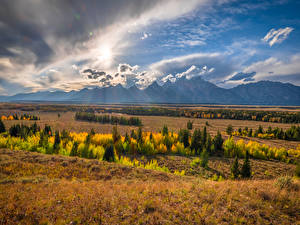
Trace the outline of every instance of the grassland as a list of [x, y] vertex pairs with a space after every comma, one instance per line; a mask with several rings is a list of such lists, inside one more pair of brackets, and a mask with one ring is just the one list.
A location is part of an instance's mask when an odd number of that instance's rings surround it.
[[[185, 176], [180, 176], [169, 173], [139, 168], [92, 159], [45, 154], [7, 149], [0, 149], [0, 224], [300, 224], [300, 179], [294, 177], [296, 166], [292, 164], [273, 160], [265, 161], [251, 158], [252, 176], [250, 180], [239, 180], [235, 181], [230, 179], [230, 169], [234, 159], [214, 156], [209, 157], [208, 168], [196, 167], [190, 165], [195, 157], [159, 154], [151, 156], [131, 155], [143, 163], [155, 158], [161, 167], [165, 165], [171, 172], [185, 170]], [[225, 131], [229, 123], [236, 129], [245, 127], [257, 129], [260, 124], [265, 130], [269, 127], [290, 128], [290, 124], [235, 120], [195, 119], [180, 117], [144, 116], [138, 116], [142, 121], [144, 131], [158, 132], [166, 124], [170, 131], [178, 132], [182, 128], [186, 128], [187, 121], [193, 121], [193, 129], [207, 127], [207, 131], [214, 136], [219, 129], [226, 140], [227, 136]], [[113, 126], [109, 124], [101, 124], [92, 122], [74, 121], [75, 112], [67, 110], [69, 106], [61, 105], [62, 110], [47, 112], [48, 105], [43, 105], [40, 110], [35, 110], [28, 113], [41, 117], [39, 121], [4, 121], [6, 128], [18, 123], [31, 124], [35, 122], [42, 127], [46, 124], [50, 125], [53, 130], [66, 130], [76, 132], [88, 132], [93, 128], [96, 133], [111, 133]], [[271, 146], [296, 149], [299, 142], [294, 141], [260, 139], [252, 137], [234, 137], [235, 140], [242, 139], [246, 141], [254, 140]], [[36, 109], [37, 105], [27, 104], [0, 104], [0, 114], [24, 113], [21, 109], [28, 108]], [[294, 112], [300, 111], [297, 107], [286, 108], [278, 107], [244, 107], [250, 110], [282, 110]], [[118, 126], [119, 132], [123, 135], [137, 127], [125, 126]], [[213, 181], [215, 176], [222, 177], [223, 181]], [[208, 108], [209, 106], [191, 106], [180, 107]], [[224, 108], [229, 106], [210, 106]], [[105, 107], [123, 107], [114, 105], [110, 106]], [[233, 106], [238, 109], [244, 106]], [[160, 107], [174, 107], [165, 105]], [[243, 163], [241, 158], [239, 164]]]
[[263, 180], [224, 181], [216, 182], [191, 176], [178, 176], [156, 171], [134, 168], [101, 161], [40, 154], [23, 151], [15, 151], [0, 149], [0, 156], [0, 209], [0, 224], [7, 224], [297, 224], [300, 218], [300, 184], [298, 180], [291, 181], [280, 187], [277, 179]]

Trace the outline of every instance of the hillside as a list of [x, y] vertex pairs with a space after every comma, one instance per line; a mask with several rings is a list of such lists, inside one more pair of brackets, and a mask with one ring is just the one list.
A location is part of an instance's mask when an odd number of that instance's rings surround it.
[[85, 88], [79, 91], [74, 91], [68, 92], [58, 91], [48, 92], [50, 91], [23, 94], [19, 94], [12, 96], [0, 96], [0, 101], [6, 102], [15, 101], [43, 101], [62, 102], [85, 103], [173, 103], [200, 103], [223, 104], [235, 104], [284, 105], [300, 105], [300, 87], [285, 83], [266, 81], [262, 81], [255, 83], [244, 84], [230, 89], [221, 88], [209, 82], [204, 80], [200, 77], [196, 77], [189, 80], [184, 77], [173, 83], [169, 81], [160, 86], [156, 81], [143, 90], [139, 89], [135, 86], [126, 88], [121, 85], [99, 88]]
[[0, 224], [7, 224], [94, 224], [190, 224], [194, 223], [203, 224], [295, 224], [299, 221], [300, 199], [300, 185], [298, 180], [292, 184], [284, 186], [280, 189], [276, 180], [223, 181], [217, 182], [190, 177], [183, 177], [156, 171], [135, 168], [123, 166], [117, 164], [76, 158], [40, 154], [23, 151], [15, 151], [0, 149], [0, 156]]

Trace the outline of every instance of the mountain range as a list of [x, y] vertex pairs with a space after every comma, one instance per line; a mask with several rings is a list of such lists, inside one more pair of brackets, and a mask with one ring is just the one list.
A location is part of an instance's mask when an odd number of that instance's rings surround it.
[[221, 104], [268, 105], [300, 105], [300, 87], [287, 83], [267, 81], [260, 81], [255, 83], [243, 84], [233, 88], [227, 89], [219, 87], [214, 84], [204, 80], [200, 77], [195, 77], [191, 79], [187, 79], [184, 77], [173, 83], [169, 81], [161, 86], [156, 81], [146, 88], [142, 90], [134, 86], [127, 88], [120, 85], [101, 88], [97, 87], [92, 89], [87, 88], [77, 91], [64, 92], [62, 91], [48, 91], [18, 94], [13, 96], [0, 96], [0, 101], [4, 102], [29, 101], [62, 102], [87, 103], [99, 104], [104, 103], [178, 103]]

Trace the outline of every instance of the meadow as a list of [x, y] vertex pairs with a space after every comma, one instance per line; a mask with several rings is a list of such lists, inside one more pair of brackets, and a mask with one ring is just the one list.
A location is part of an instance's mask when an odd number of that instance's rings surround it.
[[[122, 117], [126, 125], [118, 125], [95, 122], [79, 121], [75, 119], [75, 111], [54, 111], [36, 110], [25, 113], [39, 120], [3, 120], [7, 132], [0, 134], [0, 224], [7, 224], [152, 224], [297, 224], [300, 218], [300, 188], [299, 177], [300, 141], [264, 138], [257, 135], [250, 136], [234, 132], [246, 128], [256, 130], [260, 126], [265, 130], [277, 127], [285, 131], [298, 124], [278, 123], [244, 120], [211, 119], [161, 116], [137, 116], [143, 126], [130, 126], [128, 122], [131, 115], [116, 113], [95, 113], [100, 118], [109, 115], [116, 120]], [[24, 114], [22, 108], [9, 109], [0, 109], [0, 115]], [[250, 169], [248, 175], [243, 173], [247, 156]], [[229, 123], [234, 128], [233, 136], [229, 135], [227, 131]], [[233, 166], [238, 163], [238, 175], [234, 176]]]

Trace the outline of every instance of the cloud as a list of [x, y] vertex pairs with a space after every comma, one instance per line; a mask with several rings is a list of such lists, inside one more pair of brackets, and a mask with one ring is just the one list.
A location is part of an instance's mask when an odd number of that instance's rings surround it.
[[[69, 75], [61, 77], [64, 81], [51, 87], [60, 87], [68, 89], [72, 86], [66, 83], [74, 84], [74, 88], [79, 88], [80, 80], [84, 85], [95, 84], [94, 80], [99, 74], [89, 74], [94, 79], [85, 79], [76, 72], [82, 68], [94, 68], [98, 71], [105, 71], [110, 74], [118, 63], [117, 58], [127, 53], [125, 49], [134, 44], [128, 35], [128, 30], [138, 30], [154, 22], [174, 19], [195, 9], [199, 6], [208, 4], [207, 0], [190, 0], [188, 4], [178, 0], [116, 0], [86, 1], [76, 0], [46, 1], [29, 0], [25, 2], [21, 0], [2, 0], [0, 10], [0, 78], [4, 77], [19, 86], [23, 86], [27, 91], [46, 89], [50, 88], [40, 82], [40, 77], [45, 76], [50, 68], [59, 68], [62, 73], [71, 73], [70, 68], [75, 71], [74, 80], [69, 79]], [[12, 95], [18, 90], [11, 90]], [[71, 67], [75, 64], [77, 68]], [[146, 36], [151, 36], [148, 32]]]
[[132, 66], [128, 64], [119, 64], [118, 67], [118, 73], [128, 73], [136, 71], [139, 67], [137, 66], [139, 65]]
[[150, 33], [148, 33], [144, 32], [142, 37], [139, 39], [143, 40], [146, 39], [151, 36], [153, 35]]
[[256, 75], [256, 72], [248, 72], [250, 73], [238, 72], [240, 73], [235, 73], [233, 76], [228, 79], [228, 81], [237, 81], [241, 80], [248, 81], [252, 81], [254, 80], [253, 77], [254, 76]]
[[284, 41], [288, 36], [294, 29], [290, 27], [285, 27], [287, 28], [281, 28], [277, 30], [274, 29], [274, 28], [270, 30], [262, 40], [265, 42], [267, 42], [271, 48], [274, 44], [278, 44]]
[[173, 74], [177, 77], [185, 76], [189, 78], [196, 76], [202, 76], [203, 78], [212, 82], [216, 82], [229, 75], [233, 73], [236, 69], [233, 62], [228, 58], [226, 54], [217, 52], [215, 53], [199, 53], [186, 55], [172, 58], [159, 61], [150, 65], [149, 69], [154, 72], [153, 74], [157, 77], [161, 77], [167, 74]]
[[244, 82], [253, 81], [270, 80], [274, 81], [289, 82], [296, 85], [300, 85], [300, 55], [296, 54], [289, 57], [285, 60], [279, 60], [278, 58], [272, 57], [266, 59], [261, 61], [256, 62], [244, 68], [242, 74], [246, 74], [244, 80], [238, 80], [234, 79], [232, 80], [228, 80], [227, 84], [239, 84]]

